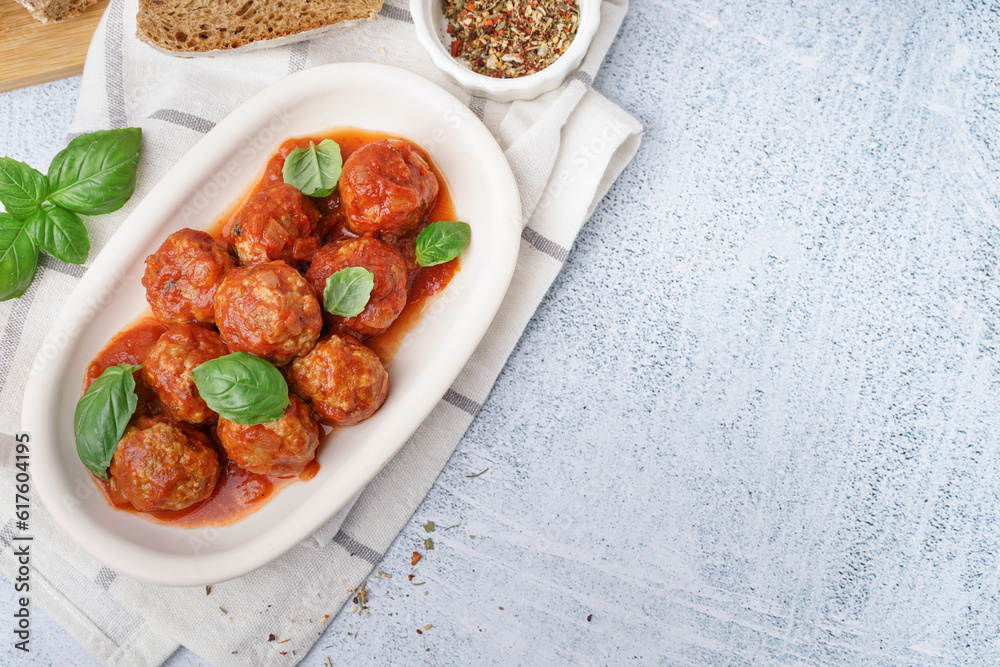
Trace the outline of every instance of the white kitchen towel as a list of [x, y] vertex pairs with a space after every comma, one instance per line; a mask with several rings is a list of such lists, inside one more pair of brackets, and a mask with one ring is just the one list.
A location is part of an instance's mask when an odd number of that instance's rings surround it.
[[[72, 132], [76, 133], [127, 126], [142, 126], [144, 142], [138, 189], [129, 204], [116, 213], [88, 219], [94, 257], [134, 207], [184, 152], [241, 102], [287, 74], [312, 65], [351, 61], [379, 62], [410, 69], [445, 87], [474, 111], [493, 132], [509, 159], [522, 195], [525, 221], [519, 259], [511, 287], [491, 328], [455, 383], [414, 435], [359, 496], [354, 506], [276, 561], [244, 577], [205, 588], [169, 588], [138, 583], [102, 565], [68, 539], [36, 502], [28, 531], [19, 528], [10, 503], [0, 508], [0, 568], [9, 579], [16, 579], [18, 565], [11, 552], [14, 538], [32, 534], [32, 599], [58, 621], [104, 664], [136, 667], [160, 665], [181, 643], [216, 665], [295, 664], [317, 639], [328, 616], [337, 612], [370, 573], [425, 496], [487, 396], [506, 359], [566, 259], [577, 232], [638, 148], [642, 124], [589, 86], [627, 12], [627, 0], [604, 0], [600, 29], [580, 70], [557, 90], [529, 102], [502, 104], [471, 96], [442, 76], [416, 42], [409, 9], [399, 0], [389, 0], [376, 19], [334, 36], [277, 48], [194, 59], [167, 57], [134, 39], [137, 0], [112, 0], [91, 44]], [[13, 490], [14, 436], [20, 425], [21, 398], [33, 359], [53, 317], [61, 308], [84, 269], [44, 258], [34, 284], [21, 299], [0, 304], [0, 489]], [[291, 640], [280, 645], [265, 640], [271, 634]]]

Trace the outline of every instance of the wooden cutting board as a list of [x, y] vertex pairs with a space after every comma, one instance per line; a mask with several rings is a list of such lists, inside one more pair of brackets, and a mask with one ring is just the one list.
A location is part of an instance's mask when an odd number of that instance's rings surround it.
[[81, 74], [91, 38], [107, 5], [107, 0], [102, 0], [78, 15], [60, 22], [43, 24], [32, 18], [25, 8], [14, 0], [0, 0], [0, 92]]

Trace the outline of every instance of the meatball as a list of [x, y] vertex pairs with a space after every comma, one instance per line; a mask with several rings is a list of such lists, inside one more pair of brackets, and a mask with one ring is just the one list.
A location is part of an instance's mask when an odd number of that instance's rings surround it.
[[194, 368], [207, 361], [228, 354], [229, 350], [218, 333], [196, 324], [187, 323], [172, 327], [160, 337], [145, 360], [142, 372], [145, 380], [175, 420], [198, 424], [214, 420], [217, 416], [200, 396], [192, 378]]
[[398, 235], [419, 225], [438, 195], [439, 185], [436, 177], [425, 160], [406, 141], [385, 139], [364, 146], [352, 153], [344, 163], [339, 185], [342, 206], [347, 218], [347, 227], [356, 234], [379, 232], [391, 235]]
[[317, 344], [310, 353], [293, 361], [287, 375], [293, 390], [311, 403], [321, 421], [331, 424], [348, 425], [358, 423], [372, 416], [384, 402], [388, 392], [388, 375], [376, 354], [351, 336], [333, 335]]
[[118, 492], [129, 500], [136, 509], [142, 511], [169, 510], [182, 510], [206, 499], [213, 493], [219, 472], [218, 457], [207, 436], [195, 428], [155, 418], [141, 417], [136, 424], [128, 427], [115, 452], [110, 467], [112, 482]]
[[242, 209], [229, 234], [228, 241], [235, 250], [242, 264], [247, 265], [277, 260], [292, 262], [311, 258], [319, 246], [319, 241], [315, 238], [316, 226], [320, 216], [316, 207], [308, 197], [291, 185], [279, 183], [254, 195], [246, 206]]
[[282, 261], [276, 261], [236, 268], [228, 274], [216, 292], [215, 307], [217, 325], [222, 336], [231, 351], [244, 351], [267, 359], [276, 365], [284, 365], [294, 357], [308, 352], [318, 340], [323, 322], [321, 310], [313, 289], [300, 273]]
[[146, 290], [146, 297], [157, 320], [168, 325], [194, 321], [208, 323], [215, 323], [213, 302], [215, 291], [225, 275], [237, 265], [229, 253], [207, 233], [191, 229], [183, 229], [168, 236], [158, 250], [146, 259], [146, 269], [141, 282]]
[[318, 295], [322, 295], [329, 276], [346, 267], [363, 267], [374, 274], [374, 286], [365, 309], [358, 316], [348, 317], [330, 316], [335, 321], [352, 330], [365, 335], [376, 335], [384, 332], [402, 311], [407, 302], [407, 273], [404, 258], [396, 248], [370, 237], [364, 237], [344, 240], [324, 246], [315, 256], [306, 274], [306, 278], [316, 290]]
[[229, 458], [238, 466], [252, 473], [283, 477], [299, 475], [314, 457], [315, 451], [319, 443], [319, 427], [309, 406], [294, 395], [289, 395], [291, 403], [280, 418], [275, 421], [249, 426], [241, 425], [223, 418], [219, 419], [217, 434]]

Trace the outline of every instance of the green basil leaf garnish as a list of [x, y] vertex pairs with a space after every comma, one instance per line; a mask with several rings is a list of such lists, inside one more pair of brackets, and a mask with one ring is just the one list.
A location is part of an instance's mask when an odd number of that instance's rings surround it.
[[417, 263], [421, 266], [432, 266], [446, 262], [460, 255], [469, 243], [471, 236], [471, 226], [464, 222], [446, 221], [439, 221], [430, 224], [420, 232], [417, 238], [415, 249]]
[[25, 223], [26, 229], [37, 246], [64, 262], [75, 264], [83, 264], [89, 255], [90, 244], [86, 228], [81, 218], [76, 213], [52, 204], [43, 204]]
[[89, 387], [77, 404], [74, 417], [74, 423], [78, 455], [87, 469], [102, 480], [108, 480], [107, 470], [119, 443], [138, 404], [133, 373], [142, 367], [126, 364], [107, 367]]
[[38, 251], [23, 223], [7, 213], [0, 212], [0, 301], [21, 296], [31, 284], [36, 271]]
[[122, 207], [134, 190], [142, 144], [140, 127], [115, 130], [100, 131], [82, 135], [72, 140], [67, 147], [58, 153], [50, 164], [48, 175], [51, 188], [49, 196], [50, 201], [72, 211], [89, 215], [112, 212]]
[[345, 317], [352, 317], [360, 314], [365, 309], [374, 286], [374, 274], [363, 267], [347, 267], [330, 275], [327, 279], [323, 294], [323, 304], [325, 309], [332, 314]]
[[204, 362], [194, 369], [193, 376], [195, 384], [201, 397], [211, 409], [224, 418], [242, 425], [252, 425], [274, 421], [280, 418], [290, 403], [287, 384], [281, 373], [275, 366], [263, 359], [244, 352], [237, 352]]
[[318, 146], [310, 141], [309, 148], [296, 148], [287, 155], [282, 172], [284, 182], [295, 187], [308, 196], [323, 197], [330, 195], [336, 187], [340, 177], [343, 165], [340, 147], [336, 142], [326, 138]]
[[8, 157], [1, 157], [0, 162], [0, 202], [4, 205], [6, 212], [19, 219], [24, 219], [38, 209], [49, 193], [49, 182], [45, 175], [26, 164]]

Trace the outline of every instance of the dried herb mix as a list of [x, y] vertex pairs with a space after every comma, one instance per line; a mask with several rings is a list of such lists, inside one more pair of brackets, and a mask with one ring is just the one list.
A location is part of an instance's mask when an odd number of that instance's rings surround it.
[[579, 21], [579, 13], [575, 0], [443, 0], [443, 12], [448, 21], [448, 33], [452, 36], [451, 55], [465, 62], [473, 72], [497, 78], [515, 78], [529, 75], [548, 67], [566, 51], [576, 34]]

